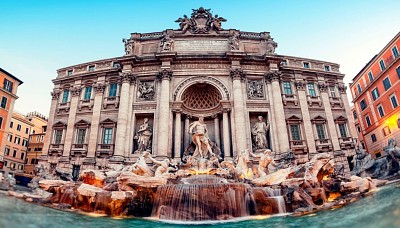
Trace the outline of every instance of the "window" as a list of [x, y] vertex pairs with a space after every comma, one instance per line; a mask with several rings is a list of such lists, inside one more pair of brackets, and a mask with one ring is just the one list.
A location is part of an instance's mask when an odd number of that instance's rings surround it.
[[4, 79], [3, 86], [4, 89], [11, 93], [12, 91], [13, 83], [10, 81], [6, 79]]
[[365, 116], [366, 124], [367, 122], [367, 127], [371, 126], [371, 123], [370, 118], [367, 114], [367, 116]]
[[385, 70], [385, 64], [383, 60], [380, 60], [379, 63], [380, 67], [382, 71]]
[[17, 153], [17, 150], [14, 150], [13, 153], [13, 157], [16, 157]]
[[361, 129], [360, 126], [357, 126], [357, 129], [358, 133], [361, 133]]
[[365, 110], [367, 106], [365, 99], [363, 99], [362, 101], [361, 99], [360, 106], [361, 110]]
[[85, 88], [84, 99], [85, 100], [90, 100], [92, 91], [92, 86], [88, 86]]
[[85, 143], [86, 129], [78, 129], [77, 134], [77, 144], [83, 144]]
[[67, 103], [68, 102], [69, 94], [69, 90], [64, 90], [62, 99], [62, 103]]
[[20, 158], [23, 159], [24, 159], [25, 153], [21, 153]]
[[353, 115], [354, 119], [357, 119], [357, 115], [356, 111], [353, 111]]
[[383, 80], [383, 84], [386, 91], [391, 87], [391, 85], [389, 77], [387, 77]]
[[303, 62], [303, 67], [309, 69], [310, 67], [310, 63], [306, 62]]
[[336, 96], [336, 91], [335, 86], [329, 86], [330, 96], [335, 98]]
[[92, 65], [88, 67], [88, 71], [94, 71], [95, 70], [95, 66], [93, 65]]
[[10, 128], [13, 128], [13, 122], [11, 120], [10, 124]]
[[390, 134], [391, 132], [389, 127], [387, 126], [383, 128], [382, 131], [384, 136], [386, 136]]
[[55, 144], [61, 144], [62, 137], [63, 131], [64, 130], [55, 130], [55, 134], [54, 141]]
[[7, 148], [6, 146], [5, 151], [5, 155], [8, 156], [9, 156], [10, 152], [10, 148]]
[[9, 135], [9, 142], [13, 142], [12, 141], [13, 136], [11, 135]]
[[0, 130], [2, 127], [3, 117], [0, 117]]
[[6, 109], [7, 103], [7, 98], [3, 96], [1, 102], [0, 106], [1, 108]]
[[325, 65], [324, 67], [325, 71], [330, 71], [330, 66], [329, 65]]
[[17, 126], [17, 130], [20, 131], [21, 131], [21, 127], [22, 127], [19, 123]]
[[315, 88], [313, 83], [308, 83], [307, 85], [309, 94], [310, 96], [314, 96], [315, 98], [316, 94]]
[[397, 120], [397, 125], [399, 129], [400, 127], [400, 118], [398, 119]]
[[23, 165], [18, 165], [18, 169], [23, 170]]
[[362, 91], [360, 84], [357, 84], [357, 87], [358, 93], [361, 93]]
[[293, 94], [292, 93], [291, 84], [290, 82], [283, 82], [283, 84], [284, 94], [289, 95]]
[[114, 62], [113, 64], [113, 68], [119, 68], [120, 66], [121, 65], [117, 62]]
[[398, 102], [395, 94], [394, 93], [391, 97], [390, 95], [390, 100], [392, 104], [393, 109], [397, 108], [398, 106]]
[[15, 169], [16, 164], [14, 163], [10, 163], [10, 169]]
[[377, 109], [381, 118], [382, 117], [385, 115], [384, 110], [382, 105], [381, 104], [377, 106]]
[[20, 141], [20, 138], [19, 137], [15, 137], [14, 139], [14, 143], [19, 145]]
[[394, 58], [396, 58], [400, 55], [399, 54], [398, 50], [396, 46], [395, 45], [392, 49], [392, 51]]
[[372, 97], [374, 101], [378, 98], [379, 98], [380, 94], [379, 93], [378, 88], [374, 88], [371, 93]]
[[28, 141], [25, 139], [23, 139], [22, 146], [27, 147], [28, 145]]
[[287, 66], [287, 60], [282, 60], [280, 64], [282, 66]]
[[399, 79], [400, 79], [400, 66], [396, 68], [396, 71]]
[[370, 82], [372, 82], [374, 80], [372, 72], [370, 72], [372, 71], [368, 72], [368, 77]]
[[68, 70], [67, 72], [67, 76], [71, 76], [73, 73], [73, 71], [72, 70]]
[[28, 134], [29, 133], [29, 129], [27, 128], [26, 127], [25, 134]]
[[343, 138], [347, 137], [346, 126], [345, 124], [338, 124], [339, 129], [341, 137]]
[[322, 124], [316, 124], [316, 128], [318, 137], [318, 139], [322, 140], [320, 139], [325, 139], [325, 134], [324, 125]]
[[372, 134], [371, 137], [372, 142], [376, 142], [377, 140], [376, 135], [374, 134]]
[[301, 140], [300, 131], [299, 125], [290, 125], [290, 129], [292, 138], [292, 140]]
[[103, 139], [103, 144], [112, 144], [112, 133], [113, 129], [111, 128], [104, 128]]
[[109, 93], [109, 97], [116, 97], [117, 91], [117, 83], [112, 83], [110, 84]]

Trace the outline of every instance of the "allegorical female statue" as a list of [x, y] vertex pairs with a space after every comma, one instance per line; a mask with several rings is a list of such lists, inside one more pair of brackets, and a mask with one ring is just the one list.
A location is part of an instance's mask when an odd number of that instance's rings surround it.
[[135, 136], [135, 139], [137, 139], [138, 149], [136, 150], [140, 152], [147, 151], [151, 152], [151, 141], [152, 131], [151, 127], [148, 122], [148, 120], [149, 119], [145, 118], [143, 123], [139, 128], [138, 133], [137, 131], [137, 136]]
[[267, 134], [266, 136], [268, 129], [269, 131], [269, 123], [264, 122], [262, 116], [258, 116], [258, 122], [254, 124], [254, 125], [252, 128], [252, 133], [255, 146], [255, 149], [267, 149], [268, 147]]

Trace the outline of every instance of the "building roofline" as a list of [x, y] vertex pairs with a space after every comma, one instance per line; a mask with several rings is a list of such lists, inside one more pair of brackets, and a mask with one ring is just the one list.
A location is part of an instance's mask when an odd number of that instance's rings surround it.
[[23, 81], [18, 78], [5, 70], [4, 69], [0, 67], [0, 71], [4, 73], [14, 79], [18, 81], [20, 86], [22, 83], [23, 85]]

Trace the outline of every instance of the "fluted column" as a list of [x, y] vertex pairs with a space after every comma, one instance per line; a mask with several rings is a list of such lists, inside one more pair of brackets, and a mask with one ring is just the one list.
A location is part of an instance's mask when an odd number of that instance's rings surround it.
[[158, 127], [158, 137], [157, 152], [157, 156], [161, 156], [166, 157], [168, 156], [168, 150], [169, 128], [170, 106], [169, 102], [170, 88], [170, 81], [172, 77], [172, 71], [169, 69], [163, 69], [157, 74], [157, 78], [161, 81], [160, 97], [159, 115], [158, 122], [159, 120]]
[[350, 131], [350, 134], [353, 139], [357, 139], [358, 138], [358, 134], [355, 127], [353, 114], [352, 114], [348, 99], [348, 97], [346, 93], [346, 86], [342, 85], [339, 85], [338, 87], [341, 95], [341, 99], [343, 103], [343, 105], [345, 109], [346, 115], [348, 122], [348, 127]]
[[276, 120], [276, 124], [280, 151], [278, 152], [282, 153], [287, 152], [289, 149], [289, 139], [286, 126], [285, 115], [282, 101], [281, 90], [279, 80], [280, 76], [280, 72], [278, 71], [274, 71], [266, 74], [267, 79], [272, 81], [271, 82], [272, 96], [272, 101], [274, 104], [274, 109]]
[[229, 127], [229, 123], [228, 110], [226, 109], [224, 109], [222, 113], [223, 135], [223, 144], [224, 144], [223, 148], [225, 157], [231, 157], [230, 148], [230, 140]]
[[82, 89], [80, 85], [80, 81], [77, 81], [74, 87], [71, 88], [70, 91], [71, 98], [70, 105], [68, 120], [66, 132], [65, 137], [63, 154], [62, 156], [64, 157], [63, 161], [67, 161], [67, 159], [70, 155], [71, 145], [72, 147], [73, 142], [74, 128], [77, 110], [80, 94]]
[[247, 136], [243, 135], [243, 130], [246, 129], [245, 118], [244, 104], [244, 100], [242, 90], [242, 80], [244, 80], [246, 76], [242, 69], [238, 68], [234, 68], [236, 69], [231, 69], [230, 76], [232, 77], [233, 83], [233, 94], [234, 104], [235, 126], [235, 141], [237, 153], [246, 149], [247, 149], [247, 142], [246, 137]]
[[214, 126], [215, 142], [220, 149], [221, 147], [220, 136], [219, 121], [218, 115], [215, 115], [214, 120]]
[[120, 72], [122, 83], [120, 93], [120, 103], [118, 113], [117, 127], [115, 141], [115, 145], [114, 154], [110, 161], [116, 163], [122, 163], [124, 160], [125, 141], [127, 140], [126, 133], [127, 125], [128, 121], [129, 101], [129, 90], [131, 81], [133, 76], [131, 72]]
[[93, 86], [94, 96], [93, 114], [92, 115], [91, 126], [89, 138], [87, 159], [86, 163], [93, 162], [94, 162], [95, 153], [97, 148], [98, 135], [99, 129], [99, 125], [101, 112], [103, 96], [106, 86], [104, 82], [102, 83], [98, 83]]
[[175, 137], [174, 148], [174, 158], [180, 157], [181, 152], [182, 138], [182, 134], [181, 117], [181, 113], [182, 112], [179, 111], [175, 112], [175, 134], [174, 139]]
[[52, 138], [51, 138], [53, 129], [52, 128], [54, 123], [54, 119], [57, 108], [59, 97], [61, 93], [61, 90], [57, 89], [54, 89], [52, 93], [51, 92], [52, 99], [51, 103], [49, 116], [47, 124], [47, 132], [45, 135], [44, 140], [44, 144], [42, 153], [41, 160], [45, 160], [47, 156], [49, 151], [50, 145], [52, 142]]
[[190, 123], [188, 114], [187, 116], [186, 114], [184, 126], [185, 127], [184, 132], [184, 149], [186, 149], [189, 145], [190, 140], [189, 129], [189, 125]]
[[268, 114], [268, 120], [272, 120], [270, 122], [270, 128], [271, 148], [272, 146], [271, 150], [276, 151], [280, 151], [277, 135], [276, 124], [276, 118], [274, 110], [274, 103], [272, 99], [272, 91], [271, 82], [270, 80], [266, 80], [267, 84], [266, 83], [268, 94], [270, 107], [270, 111]]

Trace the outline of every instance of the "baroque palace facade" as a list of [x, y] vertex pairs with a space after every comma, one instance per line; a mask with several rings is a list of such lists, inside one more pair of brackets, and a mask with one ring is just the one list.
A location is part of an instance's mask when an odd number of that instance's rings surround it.
[[[292, 151], [298, 163], [304, 163], [317, 153], [330, 152], [348, 170], [347, 157], [353, 155], [356, 133], [343, 79], [344, 75], [340, 73], [338, 64], [322, 61], [275, 54], [276, 43], [267, 32], [257, 33], [240, 31], [235, 29], [222, 29], [221, 24], [225, 19], [211, 14], [209, 9], [200, 8], [192, 11], [191, 17], [178, 18], [180, 29], [151, 33], [132, 33], [129, 39], [125, 39], [125, 56], [85, 63], [60, 69], [55, 79], [46, 137], [41, 160], [43, 164], [75, 171], [87, 168], [101, 168], [115, 164], [133, 164], [141, 151], [149, 151], [156, 159], [169, 158], [179, 160], [191, 145], [190, 124], [203, 116], [208, 135], [214, 150], [219, 150], [224, 159], [232, 159], [240, 151], [248, 149], [257, 152], [270, 148], [278, 161], [283, 153]], [[258, 142], [256, 126], [264, 126], [261, 132], [266, 140], [264, 148]], [[257, 125], [259, 121], [266, 124]]]

